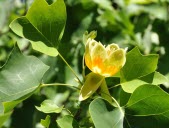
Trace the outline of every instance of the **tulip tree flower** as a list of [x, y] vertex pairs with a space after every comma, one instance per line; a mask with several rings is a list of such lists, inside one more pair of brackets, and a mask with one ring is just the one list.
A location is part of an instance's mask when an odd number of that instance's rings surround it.
[[93, 72], [100, 75], [107, 77], [113, 76], [115, 74], [124, 66], [126, 60], [125, 55], [125, 51], [124, 49], [120, 49], [117, 44], [111, 44], [106, 47], [101, 44], [101, 43], [96, 41], [93, 39], [89, 38], [87, 41], [85, 55], [85, 62], [87, 67]]
[[[108, 45], [109, 46], [104, 46], [100, 43], [102, 42], [97, 42], [97, 41], [93, 39], [96, 37], [96, 32], [92, 31], [91, 33], [85, 35], [84, 41], [85, 47], [85, 52], [84, 57], [86, 66], [93, 72], [87, 75], [83, 86], [81, 90], [79, 100], [81, 101], [86, 99], [90, 96], [104, 83], [105, 86], [105, 77], [110, 77], [116, 74], [124, 65], [126, 61], [126, 50], [121, 48], [116, 44], [113, 43]], [[107, 89], [106, 92], [108, 91]]]

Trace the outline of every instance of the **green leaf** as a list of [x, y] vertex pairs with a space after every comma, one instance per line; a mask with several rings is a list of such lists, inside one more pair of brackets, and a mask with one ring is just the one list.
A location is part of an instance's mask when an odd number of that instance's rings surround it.
[[131, 93], [138, 87], [145, 84], [151, 84], [156, 85], [163, 84], [167, 82], [167, 78], [158, 72], [155, 72], [151, 73], [145, 76], [141, 77], [140, 78], [129, 81], [122, 83], [121, 84], [122, 87], [125, 92], [130, 93]]
[[49, 128], [50, 122], [50, 116], [48, 114], [45, 119], [41, 119], [41, 123], [44, 127]]
[[111, 3], [109, 0], [99, 1], [101, 0], [93, 0], [95, 3], [99, 5], [99, 7], [107, 10], [113, 10]]
[[60, 126], [58, 127], [65, 128], [79, 128], [79, 126], [76, 120], [74, 120], [74, 118], [72, 116], [68, 115], [64, 116], [63, 118], [56, 120], [58, 125]]
[[1, 20], [0, 25], [0, 29], [2, 33], [5, 29], [7, 23], [9, 19], [7, 18], [9, 14], [9, 12], [13, 3], [9, 1], [3, 0], [1, 0], [0, 3], [0, 18]]
[[158, 85], [166, 82], [166, 78], [161, 74], [155, 71], [157, 67], [158, 59], [158, 55], [154, 54], [148, 55], [142, 55], [137, 47], [134, 48], [134, 49], [127, 53], [126, 58], [126, 63], [123, 68], [122, 68], [120, 72], [121, 76], [121, 83], [122, 87], [125, 92], [131, 93], [138, 87], [145, 84], [150, 83], [156, 85]]
[[91, 31], [89, 34], [88, 31], [86, 31], [83, 35], [83, 42], [86, 46], [86, 43], [89, 38], [93, 39], [96, 38], [97, 35], [97, 31]]
[[[51, 48], [52, 47], [57, 47], [62, 37], [65, 26], [66, 20], [66, 8], [63, 0], [58, 0], [49, 6], [46, 0], [35, 0], [31, 7], [28, 11], [26, 15], [26, 16], [21, 17], [16, 19], [10, 24], [10, 28], [18, 35], [22, 37], [24, 37], [31, 41], [35, 50], [37, 50], [48, 55], [55, 56], [57, 55], [57, 49]], [[40, 48], [37, 47], [40, 45]]]
[[59, 107], [56, 105], [54, 101], [50, 100], [44, 100], [41, 104], [41, 106], [40, 107], [36, 106], [35, 105], [36, 109], [37, 109], [42, 112], [47, 113], [60, 113], [62, 111], [63, 107], [64, 106]]
[[157, 67], [158, 57], [158, 55], [152, 55], [154, 54], [148, 55], [142, 55], [137, 47], [135, 47], [135, 48], [131, 50], [131, 51], [127, 53], [126, 58], [126, 63], [122, 69], [121, 70], [121, 82], [129, 81], [146, 75], [151, 73], [155, 71]]
[[[148, 6], [143, 6], [144, 10], [144, 12], [146, 12], [150, 14], [156, 18], [160, 19], [161, 20], [167, 20], [167, 16], [168, 14], [166, 10], [167, 8], [167, 6], [163, 5], [165, 6], [162, 6], [157, 4], [153, 4]], [[154, 11], [155, 10], [157, 11]]]
[[12, 113], [13, 112], [7, 112], [9, 113], [1, 114], [0, 115], [0, 127], [2, 127], [5, 122], [10, 116]]
[[103, 82], [105, 78], [102, 76], [98, 74], [96, 74], [92, 72], [90, 73], [86, 76], [84, 84], [81, 89], [80, 92], [79, 101], [85, 100], [86, 99], [92, 95], [94, 92], [95, 94], [95, 92]]
[[[130, 4], [127, 8], [127, 12], [130, 16], [133, 15], [140, 15], [142, 13], [147, 13], [148, 16], [153, 16], [154, 20], [155, 18], [158, 19], [166, 21], [167, 19], [167, 10], [166, 12], [167, 6], [164, 4], [163, 6], [159, 4], [149, 4], [145, 6], [145, 5], [134, 4]], [[143, 21], [138, 21], [142, 24], [145, 24], [141, 22]], [[144, 22], [146, 18], [147, 17], [144, 17]], [[145, 49], [150, 49], [146, 47], [145, 47]], [[151, 24], [149, 21], [149, 25]], [[143, 44], [145, 44], [146, 45], [144, 41]], [[142, 28], [145, 29], [145, 27]], [[140, 25], [139, 27], [141, 27]], [[154, 11], [155, 10], [157, 11]]]
[[17, 100], [4, 102], [2, 103], [3, 105], [3, 111], [5, 112], [9, 112], [11, 110], [18, 104], [27, 98], [32, 94], [33, 94], [34, 91], [33, 91], [24, 97], [22, 97]]
[[125, 108], [125, 112], [128, 119], [128, 121], [132, 127], [147, 128], [161, 128], [168, 127], [169, 123], [169, 94], [168, 94], [160, 88], [158, 86], [148, 85], [142, 85], [135, 90], [131, 96]]
[[32, 46], [33, 49], [41, 52], [47, 54], [45, 55], [53, 56], [57, 56], [58, 55], [58, 51], [53, 47], [49, 47], [44, 44], [45, 43], [39, 42], [31, 42]]
[[87, 41], [87, 40], [89, 37], [93, 39], [96, 37], [97, 33], [96, 31], [93, 31], [88, 34], [88, 32], [86, 30], [88, 29], [92, 22], [93, 16], [94, 16], [93, 13], [90, 13], [90, 14], [83, 18], [79, 26], [78, 25], [78, 29], [75, 31], [74, 32], [71, 37], [71, 43], [72, 41], [74, 45], [75, 44], [80, 43], [78, 42], [82, 40], [81, 34], [82, 36], [83, 34], [83, 41], [84, 45]]
[[125, 0], [127, 3], [134, 4], [132, 3], [137, 4], [148, 4], [156, 2], [158, 2], [158, 0]]
[[[5, 112], [10, 110], [17, 104], [23, 100], [30, 96], [30, 94], [34, 92], [39, 86], [41, 82], [44, 73], [50, 68], [47, 66], [34, 56], [24, 56], [20, 51], [18, 47], [16, 46], [13, 50], [6, 64], [0, 70], [0, 104], [0, 113]], [[7, 109], [2, 106], [8, 106], [8, 108]]]
[[98, 98], [91, 102], [90, 106], [89, 107], [89, 111], [91, 115], [93, 121], [96, 128], [123, 128], [123, 123], [124, 113], [122, 109], [120, 108], [115, 108], [106, 101], [100, 98]]
[[120, 91], [120, 106], [122, 106], [126, 105], [131, 95], [131, 93], [129, 93], [125, 92], [122, 88]]
[[100, 87], [100, 89], [101, 97], [108, 101], [110, 103], [112, 103], [112, 98], [108, 89], [105, 79], [104, 79]]

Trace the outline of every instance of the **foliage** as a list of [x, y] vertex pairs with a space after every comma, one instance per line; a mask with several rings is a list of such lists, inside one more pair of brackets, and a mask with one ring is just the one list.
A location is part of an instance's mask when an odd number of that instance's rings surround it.
[[[168, 11], [169, 1], [165, 0], [157, 1], [159, 0], [101, 0], [40, 0], [8, 0], [10, 1], [0, 0], [0, 89], [0, 127], [7, 128], [53, 128], [57, 127], [66, 128], [89, 128], [87, 127], [106, 128], [161, 128], [168, 127], [169, 123], [169, 96], [168, 92], [169, 82], [169, 72], [168, 63], [169, 47], [167, 43], [169, 31], [168, 22], [169, 24]], [[108, 67], [110, 63], [119, 68], [117, 73], [109, 76], [103, 74], [105, 64]], [[103, 73], [98, 69], [93, 70], [99, 62], [96, 57], [101, 57], [106, 60], [102, 69]], [[94, 47], [88, 48], [89, 38], [99, 40]], [[89, 64], [94, 63], [90, 57], [96, 58], [97, 62], [95, 66]], [[114, 51], [119, 50], [119, 46], [124, 56], [120, 59], [121, 52], [113, 53]], [[111, 46], [114, 48], [110, 53], [108, 49]], [[90, 63], [86, 64], [86, 58], [90, 60]], [[105, 58], [111, 54], [113, 54], [110, 58]], [[86, 30], [92, 32], [87, 34]], [[117, 60], [122, 60], [123, 64]], [[87, 54], [87, 58], [83, 56]], [[97, 30], [97, 38], [96, 31], [91, 30]]]

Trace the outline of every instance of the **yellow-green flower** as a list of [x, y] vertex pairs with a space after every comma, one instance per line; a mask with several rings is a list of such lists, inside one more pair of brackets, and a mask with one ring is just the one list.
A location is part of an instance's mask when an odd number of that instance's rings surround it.
[[111, 95], [110, 95], [106, 84], [105, 77], [110, 77], [116, 74], [124, 65], [126, 61], [126, 50], [121, 48], [116, 44], [111, 44], [106, 47], [104, 46], [99, 42], [93, 39], [96, 37], [96, 33], [97, 32], [93, 31], [90, 33], [85, 33], [84, 36], [85, 51], [85, 55], [84, 56], [86, 65], [92, 72], [87, 75], [86, 75], [84, 83], [80, 91], [79, 101], [82, 101], [88, 98], [89, 97], [100, 87], [103, 93], [102, 97], [106, 98], [110, 103], [111, 101]]
[[118, 45], [113, 43], [107, 46], [108, 47], [103, 46], [100, 42], [98, 42], [91, 38], [88, 38], [86, 43], [85, 50], [85, 62], [88, 68], [93, 72], [100, 75], [107, 77], [113, 76], [115, 74], [123, 67], [126, 61], [126, 51], [118, 46]]

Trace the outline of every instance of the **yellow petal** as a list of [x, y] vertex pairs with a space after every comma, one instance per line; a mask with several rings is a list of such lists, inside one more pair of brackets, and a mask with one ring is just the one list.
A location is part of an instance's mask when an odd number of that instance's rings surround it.
[[[96, 35], [94, 31], [92, 35], [92, 32], [90, 36], [87, 40], [85, 44], [86, 48], [85, 55], [85, 62], [88, 68], [93, 72], [100, 75], [107, 77], [109, 77], [115, 74], [122, 68], [126, 61], [126, 52], [124, 49], [120, 49], [118, 45], [113, 43], [109, 45], [105, 48], [101, 43], [94, 40], [95, 37]], [[93, 36], [94, 38], [92, 38]]]
[[85, 62], [88, 68], [95, 73], [100, 74], [101, 74], [102, 70], [104, 67], [103, 63], [106, 58], [106, 51], [104, 46], [100, 43], [99, 43], [96, 41], [92, 39], [88, 39], [88, 42], [86, 46], [85, 57]]
[[98, 58], [98, 57], [102, 59], [103, 60], [104, 60], [106, 56], [106, 52], [105, 47], [99, 42], [94, 41], [96, 40], [92, 40], [89, 45], [89, 48], [91, 56], [92, 61], [96, 59], [94, 58]]
[[111, 54], [118, 49], [119, 49], [119, 46], [116, 44], [113, 43], [109, 45], [106, 47], [107, 54], [110, 55]]
[[110, 63], [108, 64], [113, 65], [119, 68], [123, 67], [126, 61], [126, 53], [124, 49], [119, 49], [115, 51], [110, 55], [109, 59], [108, 57], [108, 62], [106, 63]]
[[108, 67], [107, 65], [105, 69], [104, 67], [104, 71], [103, 69], [101, 74], [106, 77], [110, 77], [114, 75], [119, 71], [119, 67], [112, 65], [108, 65]]
[[86, 43], [85, 56], [84, 54], [85, 60], [85, 62], [87, 66], [91, 71], [92, 67], [92, 62], [89, 48], [89, 43], [91, 39]]

